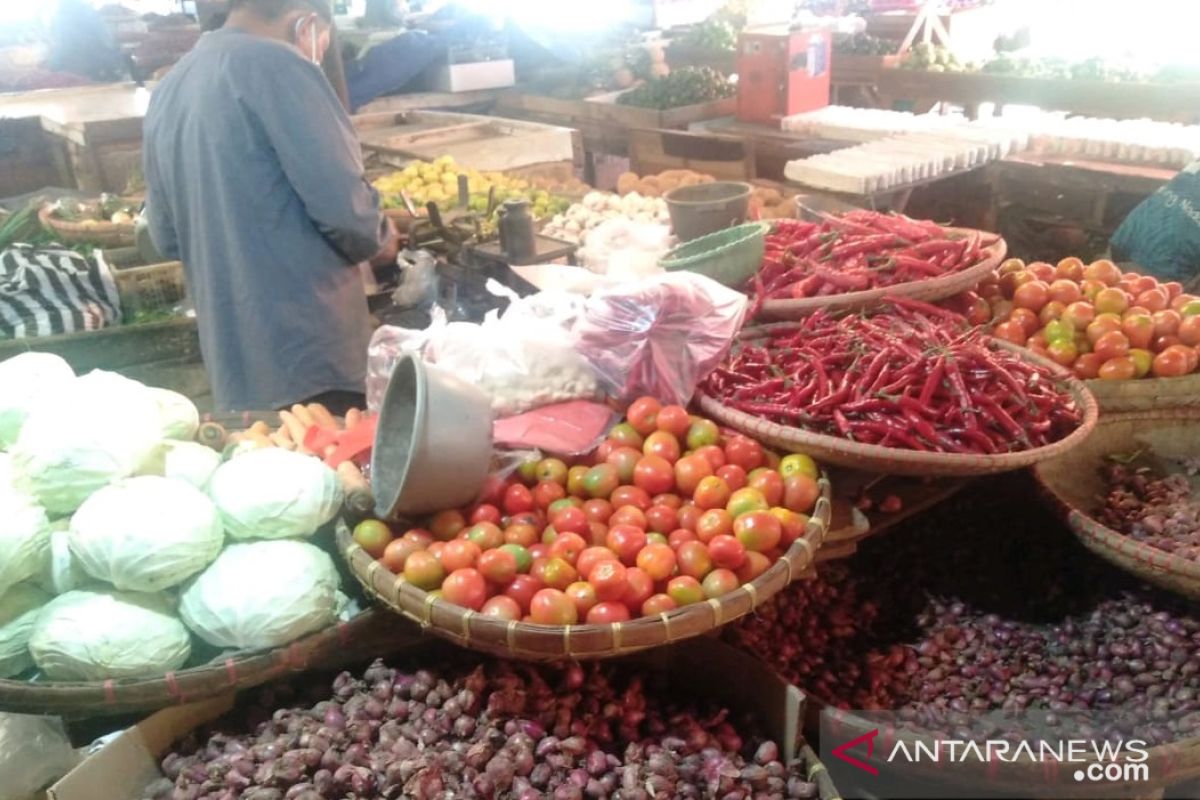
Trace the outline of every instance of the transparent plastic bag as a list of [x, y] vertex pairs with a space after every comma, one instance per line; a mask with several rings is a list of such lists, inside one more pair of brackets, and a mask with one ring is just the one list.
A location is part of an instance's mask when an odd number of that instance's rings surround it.
[[396, 364], [405, 353], [422, 354], [428, 342], [446, 327], [446, 314], [439, 306], [431, 308], [431, 325], [423, 330], [418, 330], [386, 325], [380, 327], [372, 334], [368, 349], [368, 373], [366, 381], [368, 410], [377, 412], [380, 408], [389, 379]]
[[578, 254], [579, 262], [590, 271], [613, 278], [625, 280], [635, 280], [661, 272], [658, 261], [671, 247], [673, 240], [669, 226], [646, 222], [638, 222], [622, 218], [615, 218], [602, 223], [587, 234], [583, 247]]
[[664, 402], [688, 404], [700, 378], [716, 366], [726, 354], [742, 324], [748, 307], [747, 297], [695, 272], [674, 272], [657, 275], [629, 285], [601, 290], [585, 302], [572, 330], [575, 348], [599, 374], [604, 390], [623, 403], [642, 395], [652, 395]]
[[54, 717], [0, 713], [0, 800], [25, 800], [36, 796], [39, 791], [74, 768], [80, 759], [72, 748], [61, 720]]

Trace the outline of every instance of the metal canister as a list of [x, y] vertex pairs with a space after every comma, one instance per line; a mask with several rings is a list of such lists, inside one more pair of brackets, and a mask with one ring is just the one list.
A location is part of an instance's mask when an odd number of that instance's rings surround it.
[[534, 221], [530, 211], [530, 202], [523, 198], [506, 200], [499, 210], [499, 232], [501, 248], [506, 257], [513, 261], [518, 261], [530, 258], [535, 254], [535, 244]]

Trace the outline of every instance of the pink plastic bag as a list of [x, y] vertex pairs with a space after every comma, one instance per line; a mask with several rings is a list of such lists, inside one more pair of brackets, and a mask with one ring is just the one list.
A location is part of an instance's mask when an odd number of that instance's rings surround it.
[[492, 428], [495, 445], [516, 448], [532, 448], [560, 455], [580, 455], [591, 451], [603, 441], [616, 416], [612, 410], [603, 404], [587, 401], [571, 401], [543, 406], [525, 413], [497, 420]]
[[588, 299], [573, 326], [575, 349], [589, 361], [609, 394], [625, 404], [642, 395], [651, 395], [664, 402], [688, 404], [699, 380], [721, 362], [741, 327], [748, 307], [747, 297], [697, 273], [675, 272], [653, 276], [631, 284], [601, 290]]

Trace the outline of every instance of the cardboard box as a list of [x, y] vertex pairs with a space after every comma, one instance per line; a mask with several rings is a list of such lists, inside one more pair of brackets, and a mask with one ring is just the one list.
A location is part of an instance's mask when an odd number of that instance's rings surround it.
[[[712, 698], [736, 710], [749, 710], [767, 734], [779, 743], [782, 757], [793, 759], [797, 754], [805, 703], [803, 692], [787, 683], [758, 660], [711, 637], [702, 637], [624, 659], [629, 663], [643, 665], [647, 671], [670, 670], [681, 690]], [[162, 776], [157, 763], [176, 741], [197, 727], [214, 720], [233, 708], [235, 697], [231, 694], [201, 702], [162, 710], [124, 732], [48, 789], [48, 800], [141, 800], [143, 789]], [[399, 653], [394, 662], [420, 654], [432, 662], [438, 658], [439, 645], [425, 644]]]
[[515, 68], [514, 61], [510, 59], [442, 65], [435, 68], [430, 75], [431, 89], [435, 91], [454, 93], [510, 87], [515, 84]]

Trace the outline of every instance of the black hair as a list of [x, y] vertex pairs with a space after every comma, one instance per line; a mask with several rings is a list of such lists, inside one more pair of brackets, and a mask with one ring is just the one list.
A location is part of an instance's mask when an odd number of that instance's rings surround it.
[[331, 8], [328, 0], [230, 0], [230, 11], [246, 7], [265, 19], [275, 19], [294, 8], [306, 8], [316, 13], [327, 22], [331, 22], [333, 17]]

